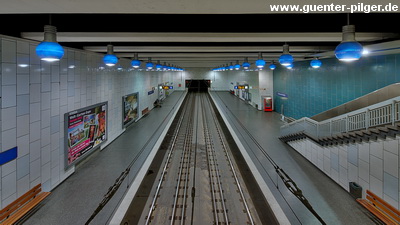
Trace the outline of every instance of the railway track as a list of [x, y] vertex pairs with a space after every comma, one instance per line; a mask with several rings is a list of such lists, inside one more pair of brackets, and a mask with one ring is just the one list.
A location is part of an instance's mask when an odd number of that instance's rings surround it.
[[172, 136], [170, 143], [144, 209], [137, 224], [168, 224], [172, 225], [195, 224], [262, 224], [252, 199], [248, 192], [241, 175], [221, 126], [218, 121], [217, 115], [207, 93], [200, 93], [196, 94], [189, 94]]

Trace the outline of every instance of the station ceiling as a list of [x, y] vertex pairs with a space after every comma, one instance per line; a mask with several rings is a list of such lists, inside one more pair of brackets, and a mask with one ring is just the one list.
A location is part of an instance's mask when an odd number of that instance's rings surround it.
[[[347, 25], [347, 14], [238, 14], [116, 14], [82, 13], [78, 14], [66, 13], [53, 14], [45, 13], [9, 13], [0, 15], [0, 21], [12, 21], [12, 23], [3, 22], [0, 34], [41, 41], [43, 37], [43, 26], [49, 24], [56, 26], [58, 31], [57, 38], [61, 45], [91, 51], [105, 53], [107, 44], [113, 44], [115, 53], [119, 57], [131, 58], [135, 52], [139, 53], [139, 58], [146, 61], [149, 56], [154, 61], [158, 60], [183, 67], [215, 67], [232, 62], [243, 61], [244, 57], [249, 57], [249, 61], [256, 60], [259, 52], [263, 52], [263, 58], [267, 61], [277, 61], [279, 56], [282, 52], [282, 45], [287, 42], [296, 60], [307, 60], [316, 55], [327, 57], [332, 56], [334, 48], [340, 43], [342, 26]], [[399, 44], [400, 27], [394, 22], [400, 20], [400, 13], [358, 13], [349, 15], [350, 23], [356, 25], [356, 39], [365, 46], [372, 45], [377, 49], [383, 43], [392, 43], [388, 48], [392, 48]]]

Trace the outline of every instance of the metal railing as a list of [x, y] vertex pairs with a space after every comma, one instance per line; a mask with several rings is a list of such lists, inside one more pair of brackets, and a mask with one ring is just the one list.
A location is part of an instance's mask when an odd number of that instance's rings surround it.
[[281, 128], [281, 136], [285, 136], [298, 133], [304, 133], [311, 137], [316, 139], [352, 131], [365, 129], [382, 125], [393, 124], [400, 121], [400, 104], [399, 97], [394, 99], [377, 104], [352, 112], [330, 119], [319, 122], [306, 117], [300, 119], [284, 125]]

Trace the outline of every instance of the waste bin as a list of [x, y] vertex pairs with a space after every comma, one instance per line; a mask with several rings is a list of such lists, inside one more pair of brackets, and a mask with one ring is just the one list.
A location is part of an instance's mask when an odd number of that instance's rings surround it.
[[354, 199], [361, 198], [362, 198], [362, 187], [356, 183], [354, 182], [349, 182], [349, 186], [350, 194]]

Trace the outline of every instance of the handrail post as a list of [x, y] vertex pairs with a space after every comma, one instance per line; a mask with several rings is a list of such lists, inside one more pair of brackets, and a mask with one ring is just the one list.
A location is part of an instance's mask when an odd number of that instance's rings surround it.
[[370, 120], [369, 111], [370, 111], [367, 107], [366, 111], [365, 122], [366, 130], [369, 128], [370, 124]]
[[332, 125], [332, 119], [330, 119], [329, 126], [329, 131], [331, 137], [332, 135], [332, 128], [333, 130]]
[[396, 107], [396, 102], [397, 101], [393, 100], [391, 106], [391, 118], [392, 124], [394, 127], [395, 123], [396, 113], [395, 109], [396, 111], [395, 105]]
[[349, 118], [348, 120], [349, 116], [347, 113], [346, 118], [345, 124], [345, 128], [346, 134], [348, 132], [349, 126]]

